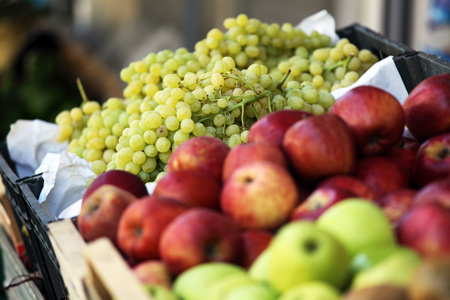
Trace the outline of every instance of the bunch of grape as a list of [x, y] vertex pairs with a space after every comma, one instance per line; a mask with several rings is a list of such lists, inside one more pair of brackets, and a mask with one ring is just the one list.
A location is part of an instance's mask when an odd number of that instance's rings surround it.
[[336, 101], [330, 92], [338, 88], [351, 85], [378, 59], [367, 49], [359, 49], [345, 38], [330, 47], [330, 37], [314, 32], [309, 35], [287, 23], [281, 25], [264, 23], [241, 14], [235, 18], [229, 18], [224, 21], [225, 33], [216, 28], [209, 31], [206, 38], [196, 43], [193, 53], [182, 47], [175, 51], [165, 50], [148, 54], [144, 59], [130, 63], [120, 74], [122, 80], [127, 83], [123, 93], [123, 99], [111, 98], [102, 104], [84, 99], [82, 105], [60, 113], [55, 121], [60, 127], [59, 141], [69, 141], [68, 150], [91, 162], [93, 171], [98, 174], [111, 169], [122, 169], [138, 175], [144, 182], [157, 181], [165, 174], [165, 169], [170, 156], [177, 146], [192, 137], [207, 135], [218, 137], [232, 147], [246, 142], [248, 130], [254, 122], [270, 112], [285, 109], [293, 109], [311, 112], [316, 115], [325, 113]]

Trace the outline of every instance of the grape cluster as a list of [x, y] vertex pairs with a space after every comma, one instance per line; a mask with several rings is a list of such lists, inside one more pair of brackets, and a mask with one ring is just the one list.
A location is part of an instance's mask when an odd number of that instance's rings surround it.
[[206, 38], [197, 42], [194, 51], [190, 52], [185, 48], [150, 53], [141, 60], [132, 62], [120, 72], [120, 77], [127, 84], [123, 91], [123, 98], [110, 98], [102, 104], [84, 98], [82, 105], [60, 113], [55, 120], [60, 128], [59, 141], [69, 141], [68, 150], [91, 162], [93, 171], [98, 174], [111, 169], [121, 169], [139, 175], [144, 182], [157, 181], [163, 175], [170, 156], [177, 146], [191, 137], [208, 135], [220, 138], [231, 147], [246, 142], [249, 128], [256, 120], [273, 111], [288, 109], [307, 111], [317, 115], [325, 113], [336, 101], [330, 92], [353, 83], [378, 59], [368, 49], [359, 49], [347, 39], [341, 39], [334, 45], [330, 47], [330, 37], [314, 31], [309, 35], [287, 23], [280, 25], [276, 23], [268, 24], [241, 14], [234, 18], [227, 18], [224, 22], [225, 32], [215, 28], [208, 32]]

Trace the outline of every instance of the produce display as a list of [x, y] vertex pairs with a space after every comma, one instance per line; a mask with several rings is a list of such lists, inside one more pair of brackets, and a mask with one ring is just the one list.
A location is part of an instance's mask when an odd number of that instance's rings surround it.
[[166, 167], [171, 153], [184, 141], [196, 136], [213, 136], [219, 138], [231, 147], [247, 142], [249, 129], [255, 122], [271, 112], [289, 109], [317, 115], [325, 113], [336, 102], [330, 92], [353, 83], [379, 59], [369, 49], [359, 49], [346, 38], [342, 38], [334, 45], [330, 45], [331, 37], [314, 31], [309, 35], [289, 24], [267, 23], [241, 14], [234, 18], [226, 18], [223, 23], [225, 31], [215, 28], [210, 30], [205, 38], [197, 42], [192, 53], [184, 48], [150, 53], [141, 60], [132, 62], [120, 72], [120, 77], [127, 85], [123, 91], [123, 98], [111, 98], [101, 104], [85, 96], [81, 106], [62, 111], [55, 119], [60, 128], [59, 141], [69, 141], [68, 150], [91, 162], [93, 172], [100, 174], [107, 170], [120, 169], [136, 174], [145, 182], [158, 181], [167, 171]]
[[[430, 105], [435, 101], [450, 103], [450, 73], [427, 78], [411, 92], [403, 105], [384, 90], [370, 86], [360, 86], [347, 93], [327, 111], [317, 115], [293, 110], [274, 111], [260, 118], [248, 130], [250, 141], [232, 146], [218, 137], [209, 135], [193, 137], [179, 145], [168, 159], [166, 173], [157, 183], [152, 195], [134, 196], [131, 191], [140, 191], [146, 184], [136, 175], [126, 171], [110, 170], [99, 175], [91, 185], [96, 187], [84, 200], [78, 221], [81, 230], [87, 220], [92, 220], [87, 234], [80, 230], [80, 234], [87, 240], [107, 234], [153, 299], [195, 300], [208, 299], [236, 300], [353, 299], [449, 299], [450, 229], [450, 127], [434, 132], [435, 123], [445, 124], [449, 117], [437, 118], [443, 108], [447, 117], [450, 113], [450, 105]], [[418, 102], [423, 105], [418, 134], [413, 128], [408, 137], [403, 132], [406, 122], [416, 112], [410, 109]], [[133, 176], [135, 185], [114, 189], [126, 176]], [[422, 103], [424, 97], [417, 90], [431, 91], [428, 106]], [[105, 216], [120, 215], [113, 219]]]

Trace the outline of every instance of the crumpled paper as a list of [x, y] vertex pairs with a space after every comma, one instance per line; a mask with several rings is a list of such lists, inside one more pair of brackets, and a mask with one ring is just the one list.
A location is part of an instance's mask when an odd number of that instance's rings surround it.
[[312, 31], [316, 31], [322, 34], [327, 35], [331, 37], [331, 45], [334, 45], [339, 40], [339, 36], [336, 34], [335, 21], [334, 17], [329, 14], [327, 10], [322, 10], [304, 19], [295, 27], [303, 30], [306, 34], [310, 35]]
[[339, 98], [350, 90], [358, 86], [367, 85], [375, 86], [388, 92], [396, 98], [402, 105], [408, 95], [408, 92], [398, 71], [392, 56], [389, 56], [377, 62], [368, 70], [353, 84], [348, 87], [340, 88], [330, 93], [336, 98], [337, 102]]
[[44, 185], [39, 197], [38, 202], [43, 205], [50, 214], [59, 218], [70, 218], [78, 215], [81, 208], [81, 200], [86, 190], [88, 180], [95, 178], [95, 173], [90, 169], [92, 164], [74, 154], [65, 150], [58, 154], [52, 153], [48, 153], [45, 157], [40, 167], [36, 170], [36, 174], [42, 173], [42, 177], [44, 181]]
[[56, 140], [59, 130], [56, 124], [36, 119], [37, 120], [18, 120], [10, 126], [10, 130], [6, 138], [7, 140], [7, 145], [11, 160], [15, 162], [19, 178], [34, 175], [36, 170], [42, 162], [47, 153], [59, 153], [65, 149], [67, 149], [67, 142], [63, 143], [58, 143]]

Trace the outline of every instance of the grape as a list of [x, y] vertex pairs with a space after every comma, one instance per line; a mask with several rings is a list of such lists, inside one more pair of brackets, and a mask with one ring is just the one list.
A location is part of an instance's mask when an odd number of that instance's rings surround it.
[[132, 61], [120, 71], [120, 78], [126, 83], [121, 97], [111, 97], [102, 103], [89, 99], [82, 93], [83, 101], [80, 106], [61, 112], [55, 119], [59, 129], [58, 141], [68, 141], [68, 150], [93, 163], [92, 168], [96, 174], [113, 169], [123, 169], [138, 175], [144, 182], [160, 180], [166, 171], [166, 165], [171, 154], [182, 143], [191, 137], [208, 135], [220, 138], [231, 147], [247, 142], [248, 129], [259, 118], [273, 111], [285, 109], [296, 109], [311, 112], [317, 115], [325, 112], [336, 102], [330, 92], [353, 83], [379, 59], [367, 49], [359, 49], [346, 38], [341, 38], [335, 46], [330, 46], [330, 38], [315, 31], [308, 34], [290, 24], [265, 23], [241, 13], [238, 17], [225, 19], [223, 23], [224, 31], [215, 27], [208, 31], [204, 39], [197, 41], [192, 52], [184, 48], [149, 53], [140, 60]]

